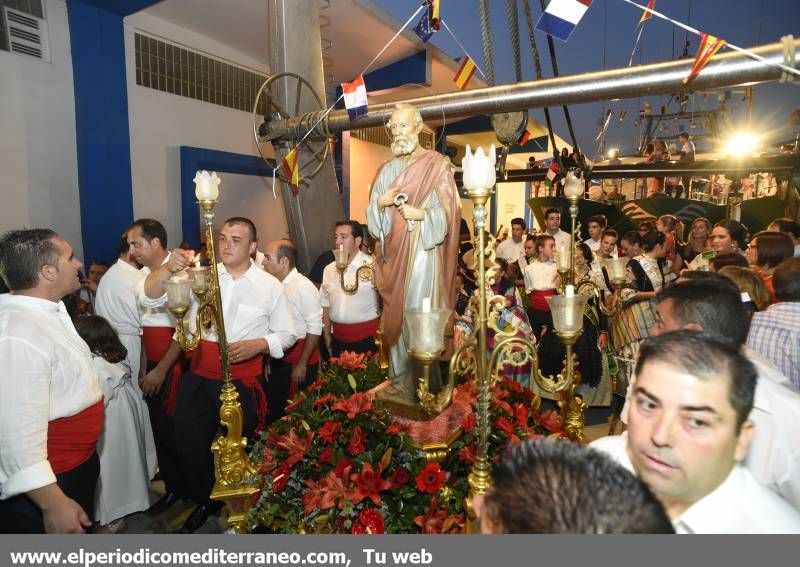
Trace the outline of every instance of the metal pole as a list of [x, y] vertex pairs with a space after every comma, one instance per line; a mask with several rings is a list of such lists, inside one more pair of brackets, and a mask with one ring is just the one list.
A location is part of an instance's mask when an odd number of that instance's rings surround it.
[[[414, 105], [420, 112], [423, 119], [440, 120], [443, 112], [448, 119], [550, 106], [556, 104], [572, 104], [684, 92], [683, 80], [693, 65], [693, 59], [687, 59], [556, 78], [447, 93], [402, 101]], [[689, 85], [692, 91], [776, 80], [780, 78], [782, 71], [774, 64], [784, 64], [783, 45], [779, 42], [750, 49], [771, 64], [764, 64], [738, 52], [730, 52], [715, 56], [703, 70]], [[338, 132], [385, 124], [397, 103], [370, 105], [370, 112], [351, 123], [346, 110], [333, 111], [314, 128], [314, 136], [328, 137]], [[307, 133], [324, 112], [319, 112], [262, 125], [261, 134], [271, 140], [280, 138], [298, 139]], [[795, 39], [794, 46], [800, 50], [800, 39]]]

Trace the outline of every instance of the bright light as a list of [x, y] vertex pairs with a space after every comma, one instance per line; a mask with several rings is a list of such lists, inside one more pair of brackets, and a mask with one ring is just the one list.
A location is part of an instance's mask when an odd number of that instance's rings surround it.
[[745, 156], [752, 155], [756, 150], [760, 141], [754, 134], [747, 132], [741, 132], [733, 135], [726, 144], [726, 152], [730, 155]]
[[619, 149], [617, 148], [610, 148], [607, 153], [607, 158], [612, 159], [619, 156]]

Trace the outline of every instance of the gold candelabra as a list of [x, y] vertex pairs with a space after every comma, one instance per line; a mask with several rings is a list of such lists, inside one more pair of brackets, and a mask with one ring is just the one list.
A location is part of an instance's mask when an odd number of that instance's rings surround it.
[[336, 268], [339, 274], [341, 287], [346, 294], [353, 294], [357, 292], [359, 287], [359, 281], [374, 281], [374, 269], [372, 265], [366, 263], [356, 269], [354, 284], [347, 284], [344, 278], [344, 274], [348, 266], [348, 252], [343, 249], [343, 246], [333, 250]]
[[[476, 241], [474, 260], [478, 283], [478, 296], [472, 300], [477, 306], [478, 317], [475, 334], [463, 343], [456, 351], [450, 361], [451, 380], [457, 375], [475, 374], [477, 385], [477, 443], [476, 458], [468, 478], [470, 489], [466, 504], [469, 532], [478, 532], [472, 501], [474, 496], [485, 494], [491, 485], [491, 467], [488, 456], [490, 389], [493, 382], [498, 380], [503, 367], [508, 364], [515, 366], [531, 365], [531, 376], [538, 386], [549, 393], [559, 394], [562, 420], [565, 432], [574, 440], [585, 443], [583, 412], [587, 405], [574, 393], [579, 384], [579, 374], [575, 371], [573, 347], [582, 331], [583, 311], [587, 297], [574, 294], [574, 287], [565, 288], [565, 294], [548, 298], [553, 314], [555, 331], [565, 346], [566, 358], [563, 372], [555, 377], [546, 377], [541, 373], [537, 348], [530, 340], [514, 336], [515, 331], [503, 331], [497, 327], [495, 313], [503, 302], [503, 297], [490, 297], [486, 289], [494, 283], [495, 271], [493, 239], [487, 242], [485, 230], [487, 213], [486, 204], [493, 194], [496, 179], [494, 146], [486, 156], [480, 147], [472, 155], [469, 146], [463, 162], [463, 183], [472, 202]], [[495, 343], [491, 358], [487, 361], [487, 332], [490, 327], [495, 331]], [[574, 239], [569, 273], [574, 280]], [[577, 199], [574, 210], [577, 216]]]
[[[228, 524], [237, 532], [248, 532], [250, 527], [244, 524], [244, 518], [252, 496], [257, 492], [257, 469], [246, 453], [247, 440], [242, 434], [244, 420], [238, 393], [232, 382], [217, 265], [213, 231], [214, 209], [217, 202], [219, 180], [215, 173], [211, 176], [206, 172], [199, 172], [195, 178], [196, 192], [203, 216], [206, 241], [210, 260], [210, 268], [198, 267], [188, 269], [188, 278], [172, 278], [166, 283], [168, 308], [177, 317], [176, 340], [184, 350], [194, 350], [198, 345], [203, 332], [214, 325], [218, 339], [223, 375], [223, 383], [220, 395], [220, 421], [227, 431], [226, 435], [219, 435], [212, 444], [211, 449], [214, 455], [215, 481], [210, 497], [224, 502], [228, 509]], [[194, 334], [187, 333], [183, 319], [191, 304], [190, 298], [193, 291], [199, 303], [195, 320], [196, 325]]]

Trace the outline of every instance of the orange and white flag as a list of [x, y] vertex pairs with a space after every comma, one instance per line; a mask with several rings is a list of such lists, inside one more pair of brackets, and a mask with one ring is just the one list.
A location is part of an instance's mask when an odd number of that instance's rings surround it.
[[692, 69], [689, 73], [683, 80], [683, 84], [686, 84], [700, 74], [700, 73], [714, 55], [726, 44], [725, 40], [706, 33], [701, 33], [701, 40], [697, 51]]
[[299, 181], [299, 169], [297, 148], [295, 146], [282, 160], [282, 166], [284, 173], [288, 180], [295, 195], [298, 191]]
[[453, 80], [460, 90], [464, 90], [475, 73], [477, 68], [476, 63], [468, 56], [466, 56]]

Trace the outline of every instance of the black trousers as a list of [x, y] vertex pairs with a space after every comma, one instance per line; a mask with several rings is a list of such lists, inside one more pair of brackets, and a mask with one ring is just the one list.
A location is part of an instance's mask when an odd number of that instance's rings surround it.
[[[291, 386], [291, 377], [292, 365], [283, 359], [270, 359], [270, 374], [266, 389], [269, 411], [267, 423], [270, 424], [282, 418], [285, 414], [285, 406], [290, 396]], [[318, 372], [318, 364], [311, 364], [307, 366], [306, 376], [300, 387], [302, 389], [313, 383], [316, 379]]]
[[[94, 520], [94, 508], [95, 492], [100, 469], [99, 456], [95, 452], [92, 457], [72, 470], [56, 475], [56, 483], [67, 496], [77, 502], [91, 519]], [[42, 512], [26, 494], [20, 494], [0, 502], [0, 533], [45, 533]]]
[[[188, 496], [197, 504], [207, 503], [214, 484], [213, 455], [210, 448], [219, 430], [220, 424], [219, 412], [221, 404], [220, 395], [223, 382], [207, 379], [188, 371], [183, 375], [175, 413], [175, 431], [179, 463], [185, 479], [185, 486]], [[243, 434], [251, 444], [258, 423], [255, 393], [238, 381], [234, 381], [239, 397], [243, 413]], [[264, 380], [263, 374], [259, 379], [263, 388]]]
[[[168, 376], [157, 394], [145, 397], [149, 412], [150, 421], [154, 438], [160, 475], [165, 485], [167, 494], [171, 492], [181, 498], [187, 498], [186, 482], [179, 463], [175, 431], [174, 416], [170, 416], [166, 411], [165, 404], [169, 383], [173, 378]], [[148, 360], [146, 368], [148, 372], [157, 366], [156, 362]]]
[[338, 357], [345, 351], [350, 351], [357, 354], [366, 353], [377, 353], [377, 348], [374, 337], [369, 337], [356, 342], [348, 343], [340, 340], [333, 335], [331, 345], [331, 356]]

